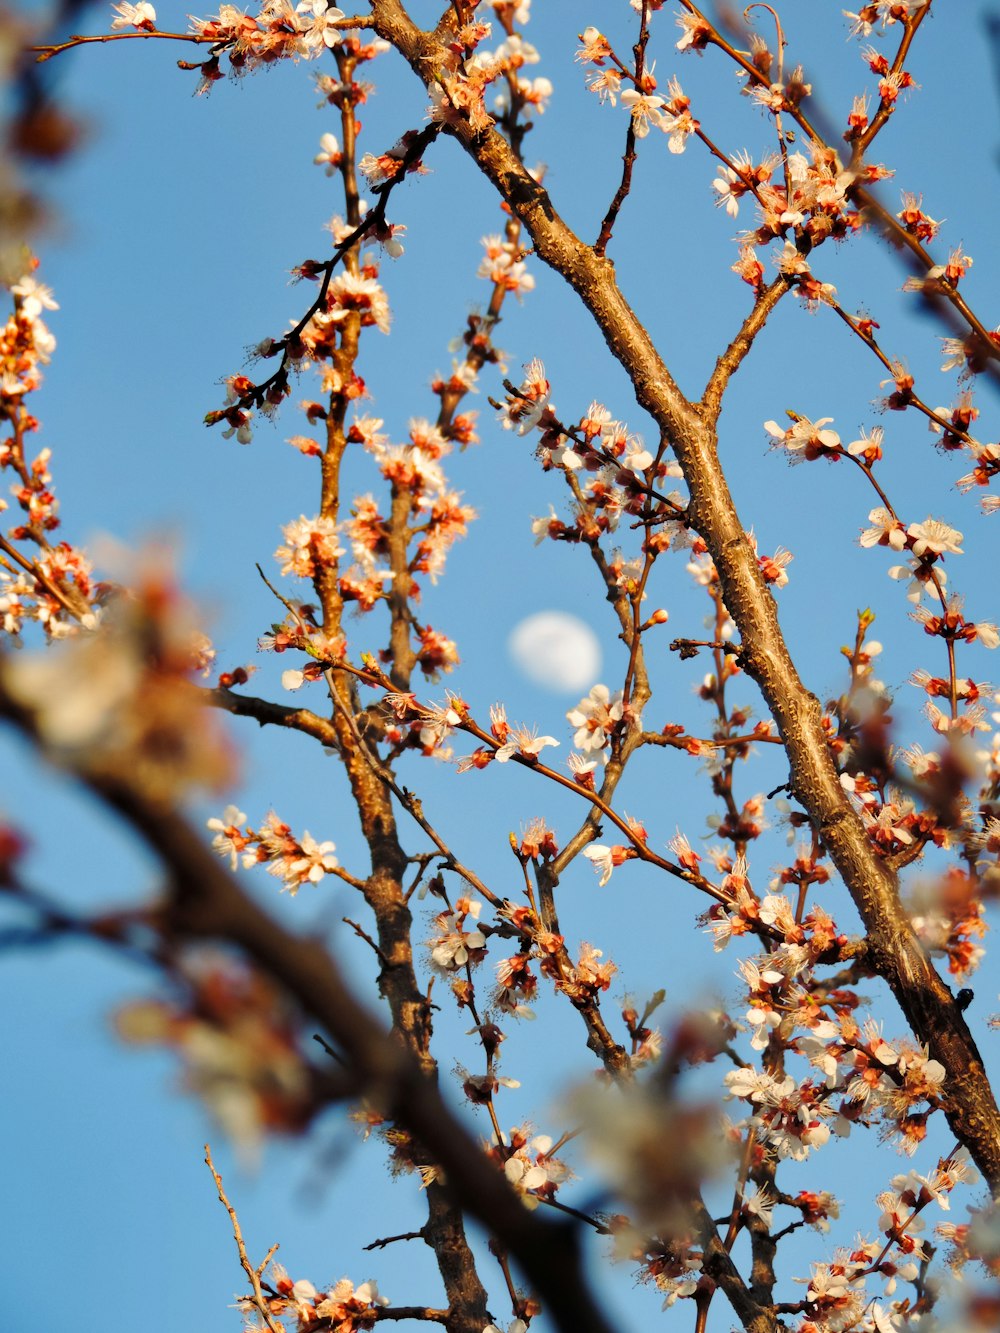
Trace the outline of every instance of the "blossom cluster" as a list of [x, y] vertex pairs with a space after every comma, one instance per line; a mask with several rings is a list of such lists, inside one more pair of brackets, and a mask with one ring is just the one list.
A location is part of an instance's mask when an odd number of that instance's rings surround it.
[[[639, 434], [630, 431], [625, 422], [614, 419], [608, 407], [595, 400], [574, 427], [566, 426], [556, 415], [543, 363], [536, 358], [525, 366], [525, 376], [517, 389], [510, 385], [499, 419], [502, 427], [524, 435], [536, 428], [540, 433], [538, 449], [543, 468], [563, 470], [574, 496], [572, 522], [563, 521], [550, 506], [550, 514], [531, 521], [536, 543], [545, 540], [594, 543], [604, 534], [615, 531], [623, 517], [641, 515], [652, 502], [657, 519], [656, 529], [648, 535], [644, 548], [655, 554], [672, 547], [682, 550], [692, 539], [686, 524], [683, 497], [676, 491], [664, 495], [655, 488], [659, 480], [682, 477], [679, 463], [667, 456], [664, 443], [654, 457]], [[615, 572], [621, 590], [638, 583], [638, 568], [628, 561]]]
[[[736, 56], [745, 95], [773, 116], [780, 149], [754, 157], [745, 150], [726, 154], [704, 134], [676, 77], [670, 77], [665, 95], [657, 91], [657, 78], [641, 57], [638, 66], [619, 56], [606, 34], [593, 25], [581, 33], [576, 59], [585, 65], [588, 90], [613, 107], [620, 101], [629, 114], [631, 133], [641, 141], [655, 128], [665, 133], [671, 153], [683, 152], [691, 135], [701, 139], [721, 161], [713, 185], [718, 203], [735, 219], [742, 201], [750, 195], [758, 211], [757, 227], [738, 236], [739, 257], [732, 269], [757, 291], [763, 286], [764, 268], [754, 248], [778, 240], [783, 246], [774, 261], [808, 305], [834, 301], [836, 289], [813, 276], [808, 255], [827, 239], [841, 239], [860, 229], [864, 220], [854, 198], [859, 189], [893, 173], [864, 156], [864, 149], [897, 107], [901, 94], [917, 86], [909, 72], [869, 46], [861, 54], [876, 80], [873, 97], [865, 91], [854, 98], [843, 139], [856, 150], [848, 159], [823, 142], [801, 108], [813, 92], [800, 66], [785, 75], [778, 60], [778, 79], [774, 78], [775, 57], [760, 33], [750, 33], [750, 51]], [[869, 5], [857, 14], [847, 13], [854, 35], [869, 36], [874, 28], [907, 22], [919, 3]], [[734, 54], [710, 21], [696, 11], [676, 17], [682, 31], [677, 51], [702, 53], [710, 43]], [[953, 291], [973, 261], [958, 248], [945, 265], [928, 264], [928, 274], [907, 284], [909, 290]], [[940, 225], [923, 211], [919, 197], [905, 193], [897, 217], [900, 228], [922, 244], [934, 238]], [[790, 149], [793, 137], [782, 128], [783, 113], [798, 121], [803, 149]], [[651, 3], [645, 17], [652, 22], [661, 5]]]
[[[287, 0], [266, 0], [257, 15], [250, 15], [228, 4], [221, 5], [218, 14], [208, 19], [190, 18], [190, 32], [212, 42], [212, 56], [200, 65], [184, 64], [185, 68], [200, 69], [201, 81], [198, 91], [205, 92], [223, 75], [220, 66], [221, 54], [227, 53], [232, 74], [238, 76], [283, 59], [314, 60], [342, 39], [337, 23], [345, 17], [344, 12], [322, 0], [303, 0], [295, 7]], [[143, 4], [136, 7], [142, 14], [125, 16], [124, 11], [133, 9], [129, 4], [119, 7], [120, 12], [138, 27], [147, 26], [151, 18], [155, 23], [155, 14], [147, 14], [151, 6]]]
[[301, 1052], [300, 1024], [283, 997], [263, 975], [214, 952], [201, 951], [185, 956], [178, 977], [185, 982], [181, 996], [170, 1001], [146, 1000], [131, 1002], [118, 1010], [115, 1023], [120, 1036], [131, 1044], [166, 1045], [178, 1054], [187, 1085], [249, 1159], [257, 1155], [268, 1132], [300, 1133], [306, 1129], [317, 1107], [312, 1074]]
[[[346, 1276], [322, 1291], [307, 1279], [292, 1280], [284, 1266], [272, 1261], [262, 1286], [268, 1314], [278, 1319], [295, 1320], [287, 1326], [303, 1333], [318, 1326], [333, 1333], [354, 1333], [372, 1328], [377, 1321], [380, 1311], [391, 1303], [379, 1293], [377, 1282], [370, 1280], [356, 1286]], [[255, 1301], [248, 1297], [239, 1301], [239, 1307], [249, 1319], [258, 1314]]]
[[[42, 382], [42, 367], [48, 364], [57, 345], [43, 318], [43, 312], [59, 309], [51, 290], [34, 276], [38, 266], [33, 261], [28, 272], [10, 287], [15, 305], [0, 333], [0, 427], [10, 434], [0, 441], [0, 472], [10, 476], [10, 492], [20, 511], [20, 521], [8, 530], [3, 552], [15, 560], [0, 559], [0, 630], [18, 642], [26, 624], [40, 624], [47, 638], [58, 639], [74, 633], [80, 624], [92, 627], [99, 617], [99, 603], [107, 588], [92, 578], [91, 564], [84, 552], [67, 541], [52, 542], [49, 535], [60, 527], [59, 504], [52, 488], [51, 451], [47, 446], [30, 455], [28, 442], [40, 425], [26, 404]], [[9, 507], [0, 497], [0, 514]]]
[[[967, 619], [961, 596], [947, 592], [948, 576], [943, 562], [963, 554], [963, 534], [939, 518], [905, 523], [876, 485], [882, 503], [871, 510], [859, 541], [863, 548], [883, 547], [908, 557], [907, 563], [889, 567], [890, 578], [907, 582], [906, 596], [914, 605], [912, 616], [927, 634], [944, 642], [948, 672], [940, 676], [920, 667], [909, 680], [926, 694], [925, 716], [944, 747], [943, 754], [916, 746], [894, 757], [887, 738], [890, 699], [884, 685], [871, 677], [871, 659], [881, 651], [881, 644], [864, 641], [872, 616], [863, 613], [854, 650], [843, 650], [852, 662], [852, 696], [843, 702], [837, 730], [828, 734], [842, 778], [880, 856], [915, 860], [927, 846], [947, 847], [959, 842], [970, 848], [984, 845], [964, 790], [977, 765], [965, 747], [978, 732], [991, 730], [981, 698], [985, 687], [956, 673], [957, 646], [976, 643], [990, 649], [1000, 645], [1000, 632], [992, 621]], [[962, 873], [944, 881], [941, 898], [950, 904], [946, 912], [919, 913], [919, 933], [934, 953], [947, 957], [951, 972], [962, 978], [975, 967], [982, 950], [973, 942], [985, 930], [971, 882]], [[866, 433], [845, 448], [829, 417], [813, 420], [791, 412], [792, 424], [787, 429], [770, 420], [764, 426], [777, 447], [783, 448], [792, 461], [852, 458], [873, 484], [872, 469], [882, 455], [882, 431]], [[982, 449], [967, 434], [977, 414], [966, 394], [953, 410], [935, 409], [932, 424], [944, 434], [943, 447]], [[913, 403], [912, 379], [898, 366], [892, 376], [897, 390], [887, 405], [903, 408]], [[981, 771], [983, 797], [989, 802], [995, 789], [995, 765], [988, 761]], [[892, 781], [899, 760], [908, 766], [918, 796]], [[992, 861], [986, 857], [982, 870], [989, 874]]]
[[[449, 45], [448, 61], [429, 90], [431, 98], [428, 116], [432, 122], [448, 126], [468, 125], [476, 132], [487, 130], [496, 123], [496, 118], [487, 107], [487, 94], [495, 84], [498, 89], [493, 98], [493, 110], [508, 123], [514, 123], [519, 115], [528, 109], [543, 114], [553, 91], [551, 81], [544, 77], [530, 78], [523, 73], [526, 67], [537, 64], [540, 58], [536, 48], [509, 26], [503, 41], [491, 52], [481, 45], [492, 36], [492, 24], [474, 17], [459, 28]], [[503, 24], [513, 19], [509, 6], [493, 5], [494, 9]], [[522, 3], [519, 7], [527, 16], [527, 6]]]
[[266, 865], [268, 873], [283, 881], [283, 890], [294, 896], [306, 884], [317, 885], [328, 875], [338, 871], [339, 862], [333, 854], [336, 848], [332, 841], [317, 842], [306, 830], [299, 838], [273, 811], [267, 814], [258, 830], [246, 826], [247, 815], [233, 805], [228, 805], [220, 817], [211, 817], [206, 825], [214, 834], [212, 846], [220, 856], [228, 859], [233, 871], [240, 864], [247, 868], [260, 864]]
[[549, 1134], [534, 1135], [530, 1125], [522, 1125], [511, 1130], [506, 1143], [490, 1144], [488, 1154], [501, 1165], [506, 1178], [528, 1207], [535, 1208], [541, 1202], [549, 1202], [556, 1198], [559, 1186], [572, 1178], [573, 1173], [564, 1161], [553, 1155], [554, 1141]]
[[20, 654], [0, 663], [5, 691], [30, 714], [41, 744], [54, 761], [93, 777], [113, 779], [160, 800], [193, 788], [223, 789], [235, 776], [233, 749], [215, 716], [201, 716], [194, 678], [209, 672], [215, 653], [189, 606], [179, 594], [162, 559], [154, 555], [138, 563], [129, 592], [116, 592], [97, 625], [90, 625], [44, 654]]

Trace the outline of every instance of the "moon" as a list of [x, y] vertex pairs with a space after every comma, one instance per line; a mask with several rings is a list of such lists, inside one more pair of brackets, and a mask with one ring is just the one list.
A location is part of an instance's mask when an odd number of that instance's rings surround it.
[[516, 666], [534, 683], [555, 692], [577, 692], [588, 689], [598, 679], [601, 667], [601, 651], [597, 637], [587, 624], [571, 614], [558, 611], [543, 611], [528, 617], [515, 626], [508, 639], [508, 651]]

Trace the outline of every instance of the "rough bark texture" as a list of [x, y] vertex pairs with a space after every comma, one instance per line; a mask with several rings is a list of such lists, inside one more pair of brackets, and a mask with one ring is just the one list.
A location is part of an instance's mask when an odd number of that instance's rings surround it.
[[[417, 982], [412, 949], [412, 919], [402, 883], [408, 860], [399, 843], [389, 789], [381, 782], [361, 748], [344, 714], [338, 711], [333, 722], [338, 731], [342, 755], [373, 863], [363, 894], [375, 917], [381, 966], [378, 981], [380, 993], [389, 1005], [393, 1030], [426, 1079], [436, 1087], [438, 1067], [430, 1049], [432, 1028], [430, 1003]], [[448, 1333], [481, 1333], [488, 1321], [486, 1292], [478, 1276], [476, 1264], [465, 1233], [462, 1210], [452, 1191], [433, 1181], [426, 1188], [428, 1220], [423, 1230], [424, 1242], [433, 1250], [449, 1302]]]

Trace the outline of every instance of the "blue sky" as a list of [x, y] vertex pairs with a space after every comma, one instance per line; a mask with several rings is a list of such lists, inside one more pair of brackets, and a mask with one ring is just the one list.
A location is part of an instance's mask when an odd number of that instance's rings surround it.
[[[68, 536], [87, 544], [106, 533], [136, 548], [156, 535], [174, 543], [185, 584], [205, 609], [223, 666], [258, 661], [254, 690], [278, 697], [281, 662], [257, 659], [255, 640], [280, 613], [253, 566], [268, 566], [283, 523], [316, 510], [316, 468], [283, 442], [304, 428], [294, 403], [315, 393], [307, 382], [247, 449], [200, 424], [253, 343], [282, 331], [311, 295], [287, 281], [292, 265], [327, 252], [326, 220], [341, 207], [335, 184], [311, 161], [335, 115], [316, 106], [312, 66], [285, 66], [193, 98], [194, 78], [173, 65], [191, 52], [159, 42], [130, 42], [76, 51], [51, 62], [47, 74], [87, 129], [85, 148], [42, 183], [54, 221], [36, 248], [62, 308], [49, 321], [60, 345], [37, 400]], [[149, 991], [145, 975], [87, 945], [61, 945], [2, 960], [8, 1101], [9, 1270], [71, 1291], [75, 1333], [141, 1317], [145, 1333], [239, 1325], [225, 1309], [242, 1285], [231, 1237], [200, 1155], [209, 1137], [257, 1256], [276, 1240], [293, 1277], [378, 1279], [396, 1304], [439, 1300], [429, 1255], [359, 1253], [369, 1239], [420, 1224], [416, 1190], [388, 1179], [376, 1142], [362, 1146], [331, 1118], [305, 1142], [269, 1145], [259, 1172], [244, 1173], [200, 1106], [177, 1093], [177, 1067], [167, 1055], [123, 1051], [109, 1028], [114, 1006]], [[822, 698], [837, 688], [857, 608], [872, 604], [885, 651], [880, 674], [900, 695], [897, 713], [927, 747], [903, 682], [916, 664], [938, 669], [881, 552], [861, 551], [855, 540], [872, 503], [847, 465], [789, 468], [767, 445], [762, 423], [789, 410], [834, 418], [846, 441], [871, 424], [886, 426], [885, 484], [912, 521], [934, 514], [964, 531], [966, 555], [950, 568], [974, 615], [996, 620], [996, 525], [955, 489], [956, 460], [935, 454], [918, 420], [877, 414], [880, 368], [831, 316], [787, 301], [734, 381], [719, 443], [741, 513], [765, 552], [784, 545], [795, 554], [779, 612], [804, 678]], [[448, 681], [483, 719], [492, 701], [570, 745], [564, 713], [580, 696], [537, 685], [511, 662], [506, 641], [522, 618], [545, 609], [575, 614], [599, 636], [609, 686], [624, 672], [624, 655], [600, 587], [578, 548], [532, 543], [530, 519], [564, 503], [554, 476], [541, 476], [529, 442], [500, 431], [485, 398], [501, 386], [482, 377], [480, 444], [448, 460], [449, 476], [481, 516], [424, 603], [428, 620], [458, 641], [464, 664]], [[434, 414], [429, 378], [450, 366], [449, 346], [488, 287], [475, 277], [481, 236], [502, 227], [496, 200], [454, 143], [444, 139], [390, 205], [390, 220], [407, 224], [406, 255], [381, 271], [395, 316], [391, 336], [369, 331], [361, 355], [373, 411], [400, 440], [410, 417]], [[981, 20], [997, 6], [973, 4], [940, 10], [920, 35], [909, 67], [919, 85], [878, 142], [901, 188], [923, 193], [926, 212], [945, 221], [939, 253], [961, 243], [976, 261], [966, 283], [971, 304], [995, 323], [998, 96]], [[749, 304], [748, 289], [732, 274], [734, 222], [712, 204], [713, 166], [694, 144], [679, 158], [650, 138], [611, 251], [621, 282], [685, 391], [696, 393]], [[565, 878], [560, 909], [567, 935], [603, 946], [623, 969], [615, 995], [667, 987], [667, 1014], [735, 990], [735, 952], [716, 958], [693, 922], [703, 906], [639, 866], [624, 867], [604, 890], [582, 861]], [[528, 157], [548, 163], [547, 185], [567, 220], [592, 240], [617, 179], [625, 116], [585, 95], [574, 35], [592, 21], [625, 47], [632, 13], [626, 3], [537, 3], [530, 31], [556, 95], [529, 138]], [[158, 882], [150, 858], [89, 799], [6, 736], [0, 738], [0, 788], [6, 813], [32, 835], [31, 880], [79, 910], [144, 898]], [[506, 833], [542, 813], [567, 837], [583, 809], [511, 765], [465, 776], [412, 761], [403, 780], [426, 790], [428, 814], [499, 893], [515, 893]], [[530, 260], [538, 286], [521, 307], [509, 302], [497, 336], [513, 374], [534, 355], [544, 359], [558, 409], [575, 419], [596, 396], [638, 430], [648, 430], [621, 373], [561, 282]], [[334, 840], [345, 866], [363, 874], [363, 854], [336, 764], [297, 737], [263, 735], [236, 728], [245, 777], [234, 796], [255, 825], [272, 806], [297, 829]], [[816, 262], [850, 311], [864, 305], [935, 403], [952, 401], [955, 377], [940, 375], [939, 330], [900, 289], [904, 274], [884, 243], [867, 235]], [[524, 1084], [500, 1109], [507, 1126], [532, 1116], [547, 1129], [556, 1088], [587, 1076], [589, 1058], [572, 1017], [547, 1004], [536, 1024], [512, 1032], [505, 1066]], [[717, 58], [677, 57], [673, 24], [665, 10], [650, 46], [661, 84], [676, 71], [707, 132], [733, 152], [766, 146], [768, 130]], [[828, 114], [840, 120], [866, 75], [837, 4], [801, 0], [783, 6], [792, 59], [801, 57]], [[677, 560], [662, 561], [651, 603], [669, 609], [649, 721], [708, 726], [692, 692], [707, 666], [679, 663], [665, 651], [667, 637], [699, 634], [705, 609]], [[617, 806], [645, 819], [659, 847], [680, 827], [700, 838], [712, 801], [695, 765], [672, 754], [639, 763]], [[378, 153], [424, 118], [424, 96], [407, 68], [392, 55], [374, 65], [378, 92], [362, 110], [364, 148]], [[869, 1192], [899, 1168], [889, 1150], [861, 1152], [855, 1142], [832, 1145], [816, 1180], [854, 1171], [861, 1212], [846, 1209], [846, 1235], [874, 1224]], [[343, 884], [279, 901], [275, 881], [259, 876], [260, 897], [303, 929], [353, 910]], [[621, 1271], [606, 1282], [610, 1303], [635, 1328], [659, 1307]], [[1000, 973], [989, 957], [976, 985], [973, 1028], [985, 1049]], [[743, 800], [784, 780], [778, 756], [767, 752], [739, 775]], [[472, 1055], [460, 1019], [441, 1017], [441, 1067]], [[362, 944], [343, 932], [335, 948], [361, 985], [371, 978]], [[999, 674], [984, 650], [972, 649], [960, 670], [981, 680]], [[39, 1312], [28, 1297], [13, 1312], [12, 1333], [38, 1326]], [[996, 397], [981, 389], [982, 439], [995, 438]], [[184, 5], [158, 5], [160, 27], [184, 29]], [[856, 922], [841, 893], [825, 900], [846, 930]], [[348, 484], [361, 492], [379, 484], [362, 461]], [[107, 30], [111, 9], [93, 8], [87, 31]], [[507, 1322], [500, 1285], [489, 1272], [495, 1315]], [[359, 622], [357, 646], [376, 647], [379, 636]], [[770, 865], [782, 856], [780, 833], [761, 854]], [[430, 23], [436, 6], [416, 0], [413, 17]]]

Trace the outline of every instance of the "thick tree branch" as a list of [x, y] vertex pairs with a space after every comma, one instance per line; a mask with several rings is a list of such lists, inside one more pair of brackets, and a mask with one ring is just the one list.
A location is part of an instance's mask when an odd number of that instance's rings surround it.
[[[744, 668], [760, 687], [789, 754], [792, 792], [812, 818], [867, 927], [872, 964], [891, 988], [916, 1036], [947, 1071], [941, 1100], [953, 1132], [968, 1148], [994, 1190], [1000, 1188], [1000, 1117], [975, 1042], [952, 996], [917, 939], [900, 903], [896, 879], [874, 852], [863, 825], [840, 784], [821, 725], [821, 704], [800, 680], [779, 627], [775, 604], [762, 578], [752, 547], [737, 513], [719, 459], [713, 418], [685, 398], [619, 287], [612, 262], [595, 255], [558, 216], [546, 191], [529, 176], [498, 132], [475, 132], [464, 122], [452, 132], [529, 231], [538, 257], [566, 279], [591, 313], [613, 355], [631, 377], [637, 400], [670, 440], [689, 486], [691, 524], [704, 540], [718, 570], [725, 601], [744, 646]], [[400, 51], [426, 86], [454, 65], [438, 35], [419, 31], [398, 0], [372, 0], [374, 28]]]

